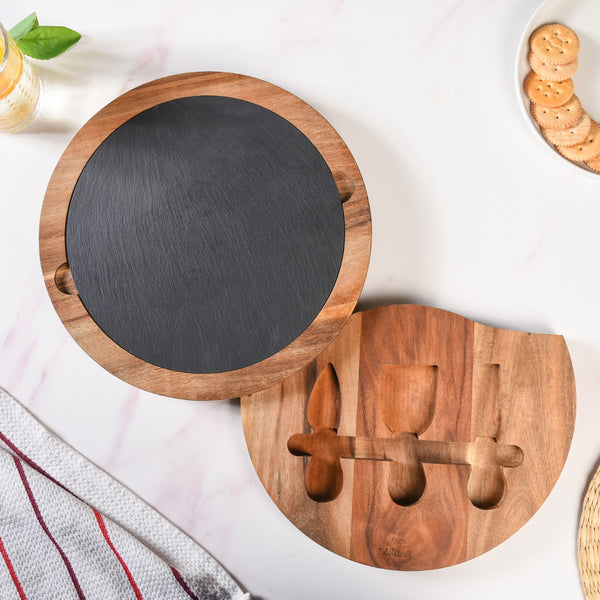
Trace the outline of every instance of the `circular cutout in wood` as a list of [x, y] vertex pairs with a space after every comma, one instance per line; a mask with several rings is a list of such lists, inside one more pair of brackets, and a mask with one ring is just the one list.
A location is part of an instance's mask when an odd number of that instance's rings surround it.
[[308, 105], [280, 88], [254, 78], [222, 73], [193, 73], [161, 79], [124, 94], [93, 117], [73, 139], [54, 172], [45, 197], [40, 228], [40, 252], [46, 284], [56, 310], [76, 341], [102, 366], [135, 386], [162, 394], [193, 399], [229, 398], [262, 389], [301, 368], [331, 341], [351, 313], [364, 283], [370, 250], [370, 215], [364, 183], [350, 152], [332, 127]]

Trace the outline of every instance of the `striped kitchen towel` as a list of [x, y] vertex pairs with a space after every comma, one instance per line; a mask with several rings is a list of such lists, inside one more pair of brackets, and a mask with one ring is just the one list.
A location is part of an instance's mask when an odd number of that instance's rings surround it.
[[107, 600], [178, 599], [236, 600], [249, 599], [223, 568], [203, 549], [134, 494], [48, 431], [10, 395], [0, 389], [0, 599], [5, 600]]

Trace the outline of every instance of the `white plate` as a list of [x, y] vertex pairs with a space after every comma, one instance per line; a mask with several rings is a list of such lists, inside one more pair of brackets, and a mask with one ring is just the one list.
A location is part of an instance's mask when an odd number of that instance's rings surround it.
[[523, 81], [531, 69], [528, 61], [529, 51], [529, 40], [531, 33], [543, 24], [560, 23], [569, 27], [575, 31], [580, 39], [579, 66], [573, 78], [576, 94], [592, 119], [600, 123], [600, 0], [545, 0], [535, 12], [526, 27], [519, 44], [515, 72], [515, 80], [517, 95], [522, 112], [530, 129], [552, 155], [571, 166], [574, 170], [598, 177], [597, 173], [588, 168], [583, 162], [572, 162], [560, 155], [553, 145], [546, 141], [530, 112], [530, 103], [523, 89]]

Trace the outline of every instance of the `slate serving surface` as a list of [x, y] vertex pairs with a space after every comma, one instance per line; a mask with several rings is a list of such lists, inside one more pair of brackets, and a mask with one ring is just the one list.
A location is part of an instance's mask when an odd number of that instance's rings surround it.
[[115, 130], [94, 153], [83, 170], [71, 197], [66, 228], [67, 257], [81, 301], [101, 329], [114, 341], [140, 359], [171, 370], [194, 373], [224, 372], [256, 363], [285, 347], [303, 332], [321, 310], [335, 283], [344, 252], [344, 216], [335, 181], [323, 157], [305, 135], [287, 120], [256, 104], [228, 97], [202, 96], [170, 100], [140, 113]]

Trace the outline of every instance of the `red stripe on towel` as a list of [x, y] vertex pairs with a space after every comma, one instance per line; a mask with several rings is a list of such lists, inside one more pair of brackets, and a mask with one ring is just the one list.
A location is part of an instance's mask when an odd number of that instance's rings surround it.
[[130, 570], [110, 539], [102, 516], [96, 509], [92, 509], [104, 538], [120, 563], [126, 575], [135, 594], [137, 600], [143, 600], [143, 597], [136, 583]]
[[27, 600], [26, 596], [21, 585], [14, 568], [3, 543], [0, 537], [0, 553], [4, 560], [9, 571], [11, 577], [21, 600]]
[[169, 566], [177, 582], [188, 595], [192, 600], [200, 600], [192, 591], [186, 583], [183, 578], [179, 571], [172, 566]]
[[42, 528], [59, 553], [66, 567], [73, 584], [76, 590], [80, 600], [86, 600], [76, 576], [72, 566], [68, 558], [60, 546], [50, 532], [42, 516], [38, 505], [35, 499], [20, 460], [16, 456], [12, 456], [14, 461], [34, 512]]
[[37, 471], [46, 477], [54, 483], [63, 489], [72, 493], [63, 485], [55, 479], [26, 455], [0, 431], [0, 440], [8, 446], [12, 452]]

